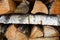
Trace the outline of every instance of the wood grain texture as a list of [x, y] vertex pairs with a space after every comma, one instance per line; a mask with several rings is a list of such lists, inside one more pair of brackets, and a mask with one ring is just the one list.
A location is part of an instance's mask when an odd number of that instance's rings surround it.
[[27, 39], [26, 35], [25, 35], [18, 30], [17, 29], [14, 25], [11, 25], [7, 30], [5, 36], [6, 34], [7, 39], [10, 40], [27, 40]]
[[40, 30], [42, 29], [40, 29], [36, 26], [34, 26], [31, 33], [30, 38], [38, 38], [43, 36], [43, 32]]
[[54, 28], [50, 26], [44, 26], [44, 37], [55, 37], [59, 36], [59, 32]]
[[50, 14], [53, 14], [60, 15], [60, 0], [55, 0], [55, 1], [52, 6], [51, 9]]
[[2, 0], [0, 3], [0, 15], [5, 14], [7, 14], [13, 12], [15, 8], [15, 4], [14, 4], [13, 0]]
[[45, 4], [40, 1], [35, 1], [35, 3], [32, 11], [30, 12], [33, 14], [35, 14], [39, 12], [42, 13], [48, 14], [48, 10]]

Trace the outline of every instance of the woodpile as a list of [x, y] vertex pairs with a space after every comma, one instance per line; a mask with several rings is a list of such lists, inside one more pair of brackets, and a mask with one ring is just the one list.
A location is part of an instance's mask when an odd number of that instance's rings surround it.
[[0, 40], [60, 40], [59, 36], [60, 38], [60, 29], [59, 31], [60, 27], [57, 28], [57, 26], [60, 26], [60, 15], [59, 17], [60, 13], [60, 0], [0, 0], [0, 16], [1, 14], [0, 19], [0, 23], [2, 23], [4, 24], [0, 24]]
[[[32, 28], [29, 38], [27, 35], [29, 34], [26, 35], [24, 31], [21, 30], [23, 30], [28, 31], [24, 29], [20, 26], [21, 27], [19, 27], [15, 25], [10, 25], [7, 29], [6, 33], [5, 34], [6, 38], [9, 40], [59, 40], [59, 35], [58, 31], [54, 28], [49, 26], [43, 26], [43, 32], [40, 27], [36, 26], [32, 26], [34, 27]], [[28, 27], [29, 27], [29, 26], [28, 25]]]
[[[40, 13], [45, 14], [53, 15], [51, 14], [60, 15], [60, 2], [59, 4], [60, 0], [54, 0], [56, 1], [52, 0], [44, 0], [46, 1], [42, 0], [1, 0], [0, 3], [0, 15], [4, 14], [15, 13], [20, 13], [24, 14], [28, 13], [31, 14], [29, 13], [33, 14], [37, 14], [35, 13], [42, 14]], [[31, 3], [32, 1], [33, 3], [34, 4]]]

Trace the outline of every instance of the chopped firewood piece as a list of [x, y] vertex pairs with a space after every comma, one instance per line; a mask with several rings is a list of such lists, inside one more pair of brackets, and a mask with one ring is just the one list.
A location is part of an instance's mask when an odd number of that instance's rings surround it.
[[14, 25], [11, 25], [7, 30], [5, 36], [6, 34], [7, 39], [10, 40], [27, 40], [27, 39], [26, 35], [25, 35], [18, 30]]
[[50, 14], [53, 14], [60, 15], [60, 0], [55, 0], [55, 1], [52, 6], [50, 12]]
[[44, 26], [44, 37], [55, 37], [59, 36], [59, 35], [58, 31], [54, 28], [49, 26]]
[[30, 12], [33, 14], [40, 13], [38, 12], [48, 14], [48, 10], [46, 6], [45, 7], [45, 3], [44, 5], [41, 1], [35, 1], [35, 3], [32, 11]]
[[31, 33], [30, 38], [35, 38], [42, 37], [43, 36], [43, 32], [36, 26], [34, 26]]
[[0, 15], [4, 14], [8, 14], [14, 11], [15, 9], [15, 5], [13, 1], [14, 0], [2, 0], [0, 3]]
[[28, 4], [30, 3], [26, 3], [28, 2], [23, 0], [22, 3], [20, 3], [17, 7], [15, 11], [15, 13], [26, 13], [24, 14], [28, 13], [29, 9], [29, 8]]

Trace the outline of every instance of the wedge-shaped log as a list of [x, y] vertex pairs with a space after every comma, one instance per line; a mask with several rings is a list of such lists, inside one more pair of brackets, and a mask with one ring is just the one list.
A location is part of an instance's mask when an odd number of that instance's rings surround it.
[[29, 5], [28, 7], [29, 2], [25, 0], [23, 0], [22, 3], [20, 3], [17, 7], [15, 11], [15, 13], [28, 13], [29, 9]]
[[33, 14], [40, 13], [38, 12], [48, 14], [48, 10], [44, 3], [43, 3], [40, 1], [35, 1], [35, 3], [32, 11], [30, 12]]
[[36, 26], [34, 26], [31, 33], [30, 38], [38, 38], [43, 36], [43, 32]]
[[53, 14], [60, 15], [60, 0], [55, 0], [55, 2], [54, 2], [50, 11], [50, 14]]
[[10, 40], [27, 40], [27, 39], [26, 35], [25, 35], [18, 30], [17, 29], [14, 25], [11, 25], [7, 30], [5, 36], [6, 34], [7, 39]]
[[15, 4], [14, 4], [13, 0], [1, 0], [0, 5], [0, 15], [5, 14], [7, 14], [13, 12], [15, 8]]
[[49, 26], [44, 26], [44, 37], [55, 37], [59, 36], [59, 35], [58, 31], [54, 28]]

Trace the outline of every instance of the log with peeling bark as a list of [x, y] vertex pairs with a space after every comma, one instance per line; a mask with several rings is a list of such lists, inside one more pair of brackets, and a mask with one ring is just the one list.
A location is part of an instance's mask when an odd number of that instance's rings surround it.
[[28, 13], [29, 9], [29, 5], [28, 7], [29, 2], [25, 0], [23, 0], [17, 7], [15, 11], [15, 13], [26, 13], [24, 14]]
[[4, 14], [8, 14], [13, 12], [15, 9], [15, 2], [14, 4], [13, 0], [1, 0], [0, 3], [0, 15]]
[[18, 30], [15, 25], [11, 25], [7, 30], [5, 34], [7, 39], [10, 40], [27, 40], [27, 39], [26, 35], [25, 35]]
[[30, 27], [27, 25], [19, 25], [18, 30], [23, 33], [28, 37], [30, 36]]
[[31, 33], [30, 38], [38, 38], [43, 36], [43, 31], [42, 33], [41, 29], [38, 28], [40, 27], [34, 26]]
[[33, 14], [40, 13], [38, 12], [48, 14], [48, 10], [46, 6], [43, 2], [39, 1], [35, 1], [35, 3], [32, 11], [30, 12]]
[[54, 28], [50, 26], [44, 26], [44, 37], [55, 37], [59, 36], [59, 32]]
[[60, 15], [60, 0], [55, 0], [55, 1], [52, 5], [50, 12], [50, 14], [53, 14]]
[[11, 16], [8, 22], [7, 23], [7, 24], [11, 23], [20, 24], [29, 24], [27, 15], [22, 15], [24, 16], [20, 15], [11, 15]]

